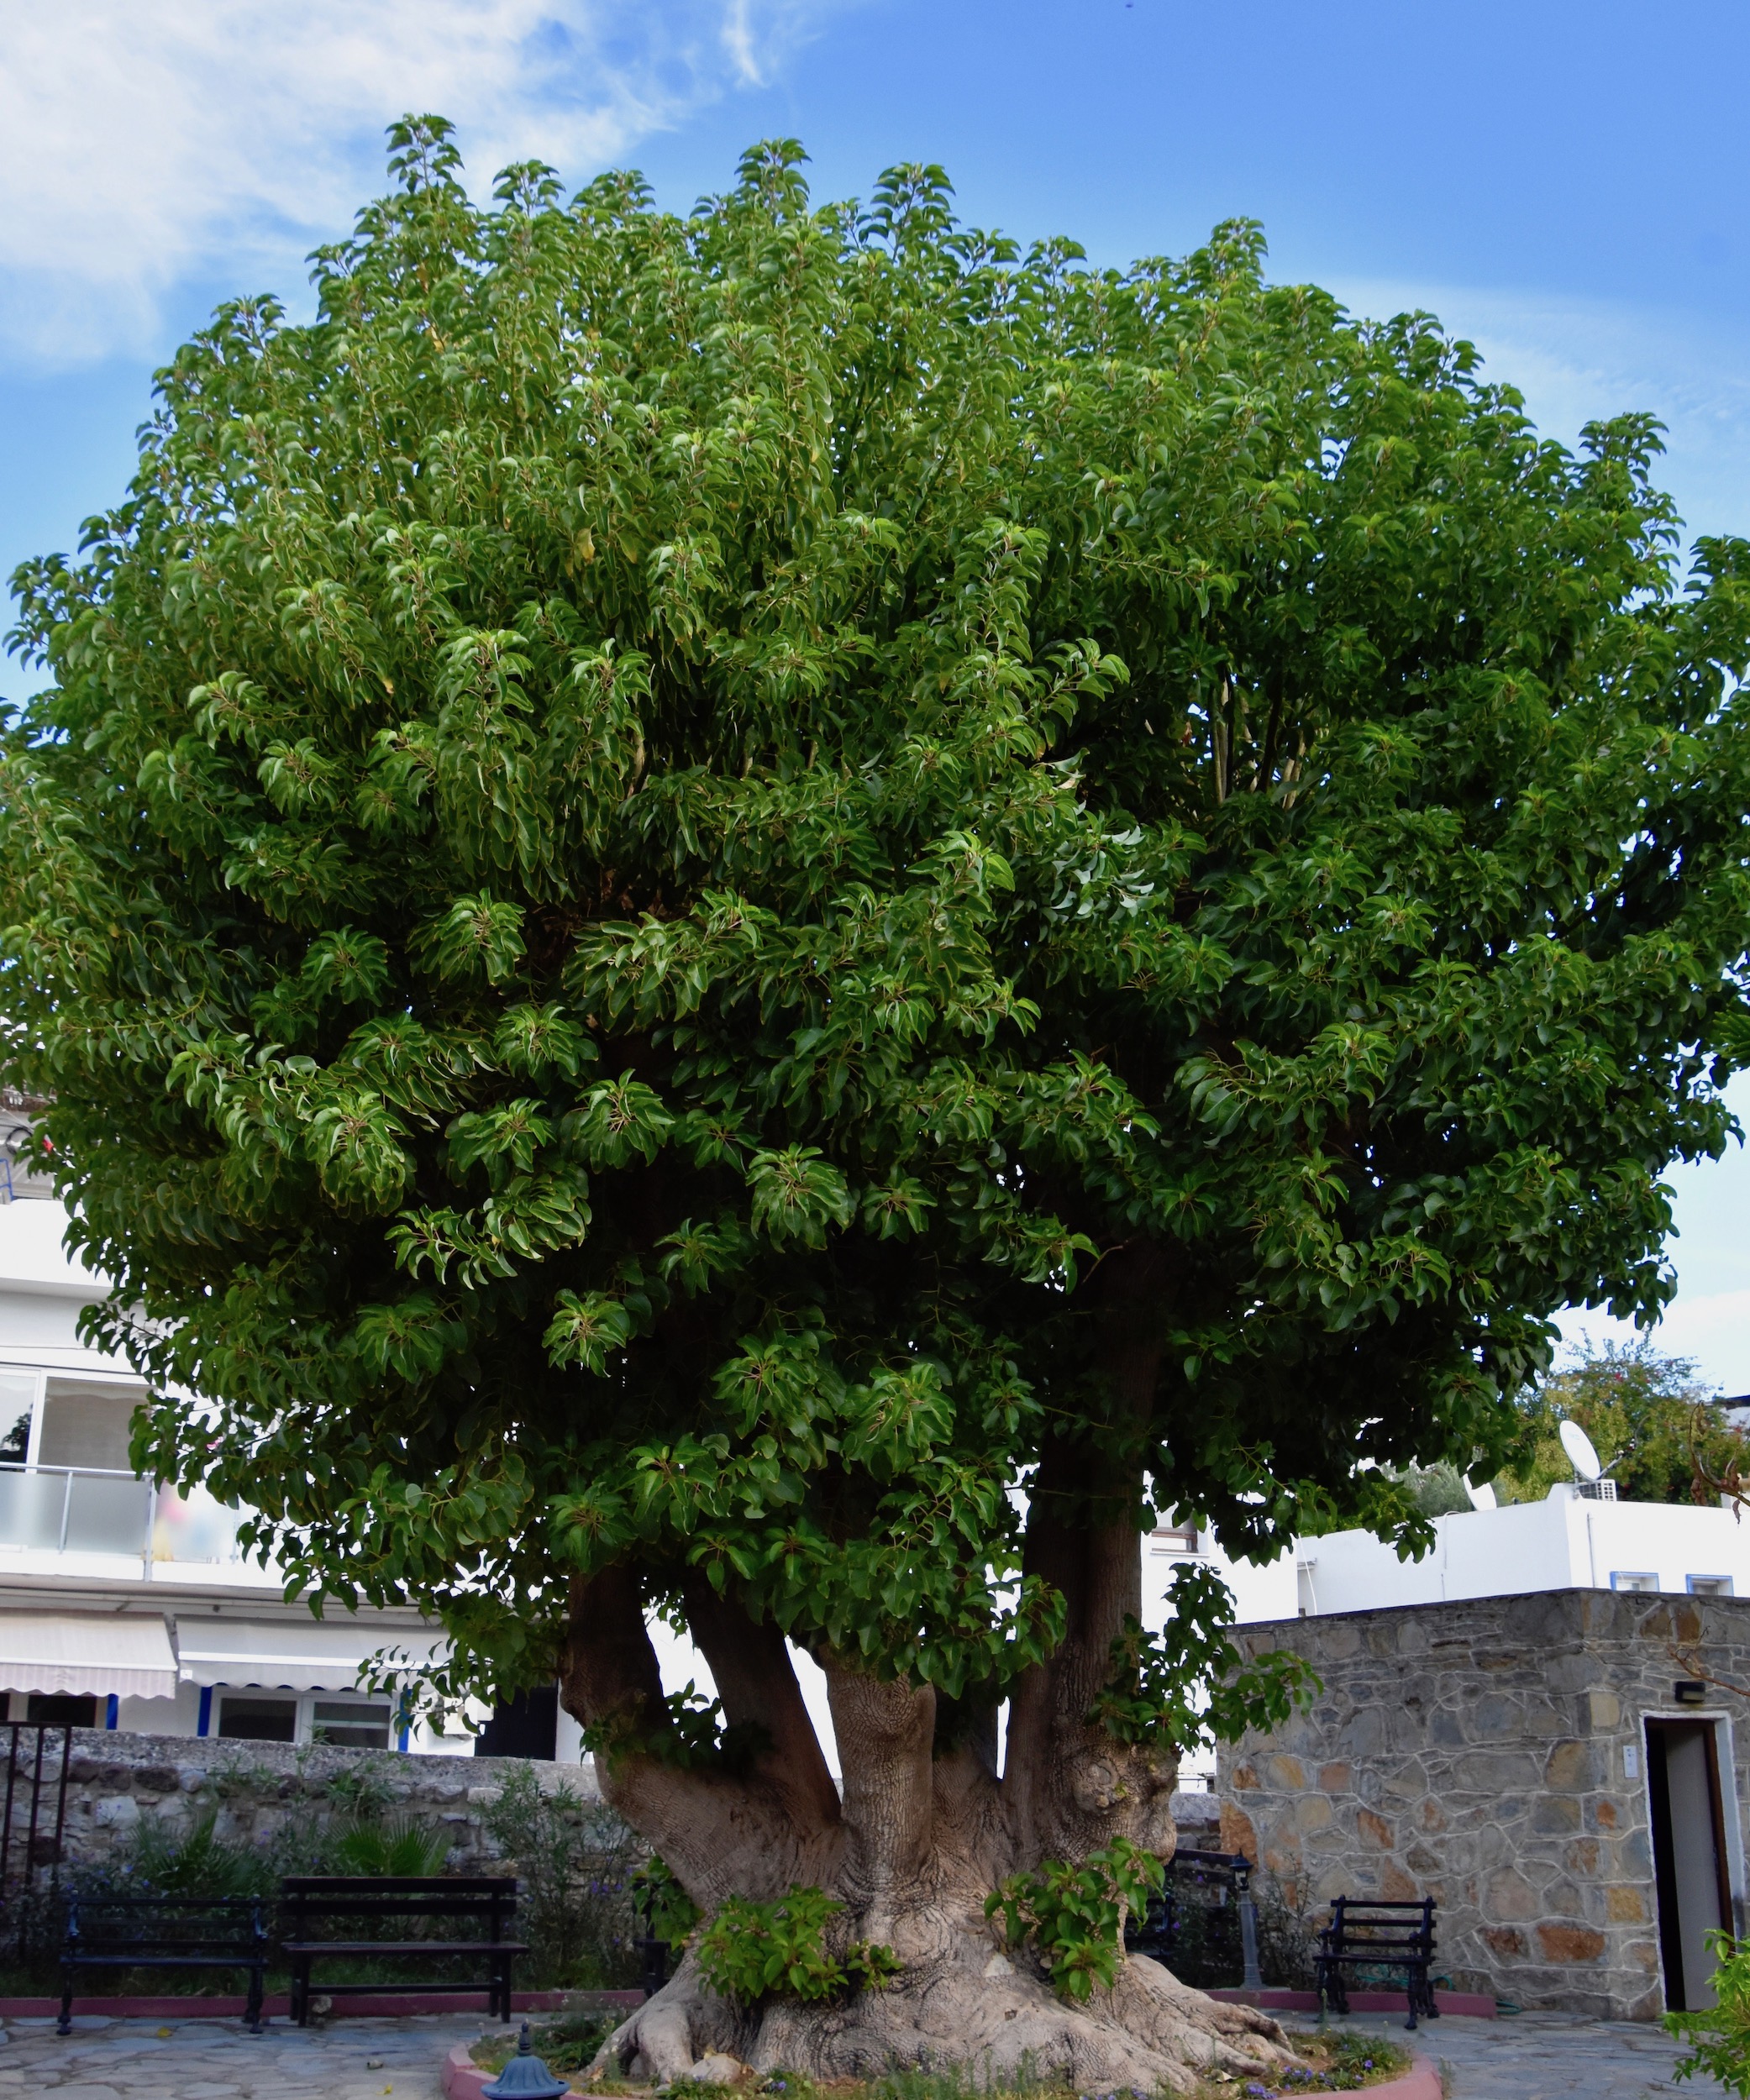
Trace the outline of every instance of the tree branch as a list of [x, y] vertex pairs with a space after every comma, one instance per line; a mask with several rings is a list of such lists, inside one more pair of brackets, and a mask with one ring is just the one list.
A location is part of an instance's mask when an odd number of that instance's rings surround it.
[[[657, 1660], [647, 1629], [637, 1573], [622, 1563], [574, 1583], [560, 1689], [565, 1705], [587, 1729], [606, 1726], [625, 1738], [596, 1756], [602, 1797], [657, 1848], [687, 1892], [708, 1915], [730, 1893], [757, 1897], [781, 1895], [794, 1881], [824, 1886], [837, 1854], [838, 1831], [796, 1819], [781, 1790], [760, 1776], [742, 1777], [717, 1766], [686, 1764], [664, 1701]], [[738, 1700], [747, 1691], [733, 1667]]]
[[702, 1576], [690, 1578], [683, 1592], [688, 1626], [712, 1674], [728, 1725], [760, 1729], [770, 1746], [757, 1759], [757, 1770], [781, 1798], [791, 1818], [813, 1832], [837, 1826], [840, 1819], [840, 1799], [800, 1688], [786, 1637], [775, 1625], [756, 1624], [738, 1604], [720, 1596]]

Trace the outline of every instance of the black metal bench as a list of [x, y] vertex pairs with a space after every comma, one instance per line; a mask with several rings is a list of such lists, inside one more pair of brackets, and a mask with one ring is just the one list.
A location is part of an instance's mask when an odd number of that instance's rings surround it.
[[1439, 2017], [1429, 1974], [1434, 1952], [1434, 1898], [1410, 1902], [1386, 1902], [1340, 1897], [1332, 1900], [1331, 1923], [1320, 1930], [1315, 1977], [1322, 2015], [1327, 2008], [1343, 2014], [1349, 2011], [1344, 1970], [1378, 1969], [1403, 1972], [1408, 2003], [1407, 2029], [1415, 2030], [1419, 2013], [1431, 2019]]
[[[290, 1877], [281, 1882], [281, 1942], [292, 1969], [291, 2014], [299, 2027], [307, 2024], [313, 1988], [326, 1995], [435, 1994], [483, 1989], [487, 1994], [489, 2016], [510, 2020], [514, 1956], [527, 1950], [526, 1944], [506, 1937], [515, 1914], [518, 1885], [514, 1878], [490, 1877]], [[388, 1981], [311, 1983], [313, 1963], [334, 1960], [392, 1959], [398, 1967], [407, 1961], [465, 1963], [469, 1974]], [[431, 1922], [477, 1921], [482, 1929], [470, 1937], [446, 1937], [435, 1931], [414, 1938], [318, 1936], [317, 1929], [336, 1921], [388, 1924], [403, 1920]]]
[[85, 1969], [172, 1968], [244, 1971], [249, 1975], [246, 2023], [250, 2033], [260, 2033], [269, 1944], [260, 1899], [81, 1897], [75, 1893], [67, 1898], [66, 1927], [61, 1956], [62, 1997], [57, 2032], [69, 2035], [77, 1973]]

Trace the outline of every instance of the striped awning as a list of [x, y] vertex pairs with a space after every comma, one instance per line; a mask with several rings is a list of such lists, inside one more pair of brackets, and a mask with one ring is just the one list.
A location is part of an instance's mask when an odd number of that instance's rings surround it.
[[178, 1613], [177, 1652], [181, 1681], [197, 1685], [298, 1690], [349, 1690], [360, 1688], [360, 1679], [381, 1656], [404, 1655], [411, 1659], [403, 1668], [420, 1669], [448, 1647], [443, 1635], [425, 1629], [360, 1621], [348, 1617], [275, 1620], [211, 1618]]
[[0, 1688], [23, 1693], [172, 1698], [177, 1688], [176, 1662], [164, 1618], [160, 1614], [71, 1612], [52, 1613], [0, 1609]]

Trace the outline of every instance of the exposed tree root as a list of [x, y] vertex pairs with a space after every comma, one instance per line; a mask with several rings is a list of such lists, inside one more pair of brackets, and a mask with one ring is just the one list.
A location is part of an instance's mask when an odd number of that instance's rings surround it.
[[988, 1937], [962, 1935], [963, 1945], [883, 1991], [863, 1989], [842, 2005], [807, 2005], [780, 2001], [745, 2013], [710, 1992], [690, 1956], [668, 1985], [607, 2040], [593, 2066], [662, 2082], [686, 2075], [701, 2057], [713, 2051], [735, 2056], [759, 2072], [784, 2068], [820, 2080], [874, 2076], [894, 2067], [957, 2063], [984, 2077], [1062, 2076], [1082, 2088], [1185, 2091], [1212, 2071], [1244, 2075], [1294, 2061], [1280, 2024], [1248, 2008], [1217, 2002], [1180, 1983], [1155, 1961], [1132, 1956], [1121, 1969], [1116, 1987], [1083, 2006], [1066, 2005], [1031, 1963], [993, 1955]]

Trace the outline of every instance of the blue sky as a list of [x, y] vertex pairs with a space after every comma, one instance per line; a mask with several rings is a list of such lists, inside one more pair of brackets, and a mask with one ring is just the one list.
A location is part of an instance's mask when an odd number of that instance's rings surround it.
[[[672, 207], [725, 182], [744, 144], [776, 134], [804, 140], [818, 195], [859, 194], [890, 163], [926, 159], [947, 166], [967, 219], [1020, 236], [1070, 234], [1100, 262], [1185, 249], [1227, 215], [1262, 219], [1279, 277], [1320, 281], [1360, 311], [1427, 307], [1478, 344], [1555, 437], [1622, 407], [1651, 409], [1669, 426], [1664, 477], [1693, 529], [1750, 532], [1750, 216], [1745, 213], [1741, 118], [1750, 75], [1750, 8], [1696, 0], [1669, 12], [1606, 0], [1475, 0], [1463, 10], [1385, 0], [1230, 0], [1220, 8], [1162, 0], [307, 0], [0, 1], [0, 575], [26, 554], [73, 546], [81, 518], [119, 495], [155, 366], [221, 296], [268, 288], [299, 304], [306, 250], [339, 233], [381, 178], [382, 126], [405, 108], [436, 108], [455, 118], [477, 183], [507, 160], [537, 154], [580, 181], [605, 165], [639, 165]], [[1732, 1393], [1750, 1387], [1750, 1163], [1738, 1152], [1722, 1165], [1678, 1170], [1679, 1295], [1659, 1337]]]

